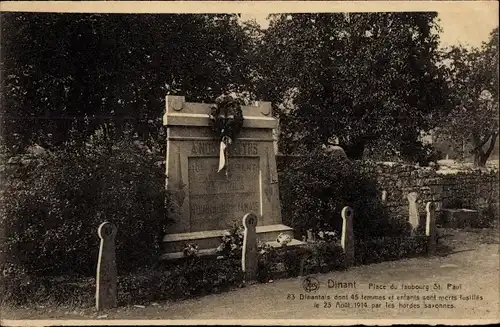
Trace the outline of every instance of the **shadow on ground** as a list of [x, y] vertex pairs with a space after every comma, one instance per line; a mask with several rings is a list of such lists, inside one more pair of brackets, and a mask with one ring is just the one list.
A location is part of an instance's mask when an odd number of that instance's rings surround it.
[[438, 230], [438, 237], [436, 251], [436, 255], [444, 257], [459, 253], [475, 251], [478, 246], [484, 244], [500, 244], [500, 236], [498, 232], [498, 228], [479, 229], [479, 228], [474, 229], [470, 228], [462, 229], [457, 229], [443, 228]]

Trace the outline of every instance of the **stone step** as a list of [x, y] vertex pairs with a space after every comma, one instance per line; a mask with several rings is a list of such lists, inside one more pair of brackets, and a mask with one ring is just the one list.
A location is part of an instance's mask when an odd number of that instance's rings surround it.
[[[308, 243], [295, 239], [292, 239], [290, 243], [287, 244], [287, 247], [291, 247], [295, 246], [304, 245]], [[281, 247], [281, 243], [280, 245], [276, 240], [274, 241], [270, 241], [266, 242], [267, 244], [272, 246], [275, 247]]]
[[[180, 259], [184, 256], [183, 252], [171, 252], [167, 253], [164, 253], [160, 258], [160, 260], [171, 260]], [[214, 256], [218, 253], [217, 252], [216, 248], [211, 248], [207, 249], [202, 249], [198, 251], [198, 256]]]
[[279, 234], [283, 233], [288, 235], [293, 238], [294, 234], [293, 232], [293, 228], [287, 226], [282, 224], [275, 224], [277, 225], [258, 226], [256, 227], [257, 239], [259, 239], [264, 242], [275, 241], [277, 240]]
[[[164, 253], [160, 258], [160, 260], [173, 260], [182, 258], [184, 255], [182, 251], [178, 251], [180, 252], [172, 252]], [[205, 256], [216, 256], [217, 254], [217, 249], [215, 248], [210, 248], [206, 249], [200, 249], [198, 252], [198, 256], [202, 257]], [[304, 245], [308, 243], [301, 241], [294, 239], [293, 238], [291, 242], [287, 244], [287, 247], [291, 247]], [[267, 241], [266, 243], [271, 246], [276, 247], [281, 247], [281, 243], [280, 245], [277, 241]]]
[[[215, 254], [215, 249], [221, 244], [221, 238], [227, 230], [213, 230], [211, 231], [206, 231], [185, 233], [169, 234], [163, 238], [163, 248], [164, 252], [163, 259], [172, 259], [182, 257], [182, 252], [186, 243], [195, 243], [199, 249], [199, 255], [211, 255]], [[276, 241], [279, 234], [283, 233], [293, 237], [293, 228], [280, 224], [274, 225], [256, 226], [257, 240], [268, 243], [274, 246], [280, 246]], [[291, 245], [304, 243], [294, 239]]]

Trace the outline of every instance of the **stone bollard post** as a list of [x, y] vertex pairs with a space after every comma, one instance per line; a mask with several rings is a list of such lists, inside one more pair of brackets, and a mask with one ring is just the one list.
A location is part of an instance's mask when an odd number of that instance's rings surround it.
[[349, 207], [347, 206], [342, 209], [341, 215], [343, 220], [341, 239], [341, 245], [344, 251], [346, 260], [346, 266], [348, 267], [354, 264], [354, 240], [353, 225], [353, 221], [354, 211]]
[[306, 238], [307, 242], [312, 243], [316, 242], [315, 241], [315, 236], [312, 230], [307, 230], [307, 236]]
[[434, 254], [436, 250], [436, 235], [437, 237], [436, 223], [435, 204], [432, 202], [428, 202], [426, 205], [426, 226], [427, 246], [427, 250], [428, 254]]
[[387, 200], [387, 192], [388, 191], [384, 190], [382, 192], [381, 198], [381, 202], [384, 204], [386, 204]]
[[416, 202], [418, 197], [418, 193], [416, 192], [410, 192], [407, 197], [409, 202], [409, 222], [411, 225], [413, 230], [415, 230], [418, 228], [420, 220], [419, 215], [417, 204]]
[[244, 235], [242, 250], [242, 270], [244, 274], [244, 281], [252, 281], [256, 279], [257, 275], [258, 260], [257, 251], [256, 227], [257, 223], [257, 216], [252, 213], [248, 213], [243, 217]]
[[117, 306], [117, 273], [115, 247], [115, 237], [117, 233], [117, 229], [115, 225], [111, 223], [105, 222], [98, 227], [98, 234], [101, 240], [97, 267], [96, 288], [96, 306], [97, 310], [112, 308]]

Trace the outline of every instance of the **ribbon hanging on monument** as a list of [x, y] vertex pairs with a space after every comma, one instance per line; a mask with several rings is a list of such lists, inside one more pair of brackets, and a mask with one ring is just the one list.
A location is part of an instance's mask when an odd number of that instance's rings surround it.
[[[227, 164], [226, 160], [227, 154], [227, 149], [228, 147], [231, 143], [231, 138], [224, 136], [221, 141], [220, 145], [219, 162], [218, 172], [222, 171], [226, 166]], [[227, 171], [226, 169], [226, 173], [227, 175]]]

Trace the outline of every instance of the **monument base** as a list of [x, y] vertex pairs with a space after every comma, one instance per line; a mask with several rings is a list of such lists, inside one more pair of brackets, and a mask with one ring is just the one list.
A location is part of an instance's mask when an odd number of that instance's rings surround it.
[[[202, 256], [217, 255], [216, 249], [221, 243], [221, 238], [227, 230], [212, 230], [210, 231], [206, 231], [185, 233], [169, 234], [164, 237], [163, 242], [163, 247], [164, 253], [160, 258], [160, 260], [169, 260], [178, 259], [183, 257], [183, 251], [185, 244], [191, 242], [197, 244], [199, 248], [198, 255]], [[279, 234], [283, 233], [289, 235], [293, 240], [286, 246], [294, 246], [306, 244], [307, 243], [294, 239], [293, 238], [293, 228], [280, 224], [275, 225], [257, 226], [256, 229], [257, 239], [274, 247], [279, 247], [281, 246], [276, 240]]]

